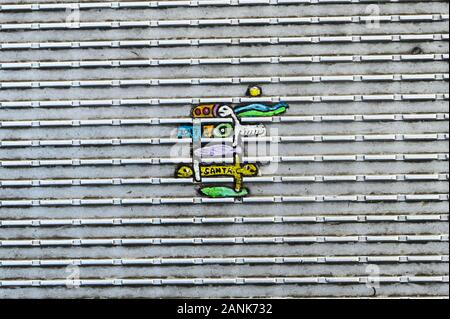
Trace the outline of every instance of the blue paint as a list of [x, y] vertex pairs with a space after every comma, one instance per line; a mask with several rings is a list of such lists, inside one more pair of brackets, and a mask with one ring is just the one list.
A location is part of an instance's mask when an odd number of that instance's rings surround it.
[[236, 114], [237, 114], [249, 111], [253, 111], [268, 112], [275, 111], [281, 108], [289, 108], [289, 104], [281, 102], [275, 105], [269, 105], [257, 103], [238, 107], [237, 106], [234, 110]]
[[201, 126], [183, 125], [178, 128], [178, 133], [177, 135], [179, 139], [186, 138], [192, 138], [196, 141], [200, 140], [202, 136], [202, 128]]

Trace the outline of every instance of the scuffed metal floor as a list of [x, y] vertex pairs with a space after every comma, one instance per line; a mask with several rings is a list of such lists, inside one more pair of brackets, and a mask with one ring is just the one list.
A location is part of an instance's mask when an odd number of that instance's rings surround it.
[[[289, 0], [261, 0], [109, 2], [25, 1], [0, 0], [0, 294], [2, 298], [188, 297], [448, 297], [448, 119], [449, 4], [443, 1]], [[243, 124], [262, 123], [277, 133], [271, 138], [278, 142], [278, 153], [267, 156], [258, 176], [244, 179], [251, 195], [241, 198], [208, 198], [199, 194], [199, 185], [175, 177], [176, 166], [191, 161], [178, 151], [177, 127], [192, 123], [191, 109], [198, 104], [222, 103], [234, 105], [256, 102], [290, 104], [287, 113], [263, 119], [243, 118]], [[249, 84], [263, 87], [263, 96], [251, 97], [245, 95]]]

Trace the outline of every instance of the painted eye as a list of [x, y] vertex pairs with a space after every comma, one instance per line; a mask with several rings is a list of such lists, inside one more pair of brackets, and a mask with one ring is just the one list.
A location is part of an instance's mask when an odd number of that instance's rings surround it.
[[252, 172], [256, 172], [256, 170], [255, 166], [251, 165], [249, 165], [249, 164], [244, 167], [247, 171], [254, 173]]
[[213, 132], [215, 138], [225, 138], [231, 136], [233, 129], [232, 125], [228, 123], [223, 123], [225, 124], [221, 124], [216, 127]]
[[206, 107], [206, 108], [203, 109], [203, 114], [205, 115], [209, 115], [210, 113], [210, 109]]
[[195, 115], [199, 116], [203, 113], [202, 112], [200, 108], [196, 108], [195, 111]]

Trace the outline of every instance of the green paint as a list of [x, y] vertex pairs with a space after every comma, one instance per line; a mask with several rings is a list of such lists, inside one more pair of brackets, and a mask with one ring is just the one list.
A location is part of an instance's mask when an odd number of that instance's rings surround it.
[[225, 187], [206, 187], [208, 188], [203, 188], [200, 190], [203, 195], [214, 198], [238, 197], [243, 197], [248, 195], [248, 190], [246, 189], [242, 189], [242, 191], [238, 192], [236, 192], [233, 188]]
[[221, 123], [223, 124], [219, 124], [213, 131], [213, 136], [216, 138], [226, 138], [232, 135], [234, 128], [230, 123]]
[[238, 115], [238, 117], [269, 117], [279, 115], [286, 112], [287, 110], [287, 108], [286, 107], [282, 107], [276, 110], [266, 112], [254, 110], [250, 111], [243, 112]]

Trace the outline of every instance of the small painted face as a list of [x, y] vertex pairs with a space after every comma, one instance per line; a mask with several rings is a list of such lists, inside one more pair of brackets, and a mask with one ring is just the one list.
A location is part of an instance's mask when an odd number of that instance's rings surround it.
[[223, 118], [228, 117], [229, 117], [234, 114], [234, 110], [231, 107], [227, 105], [222, 105], [224, 106], [219, 107], [218, 111], [218, 115]]
[[192, 168], [191, 168], [187, 166], [183, 166], [179, 168], [177, 172], [177, 177], [180, 178], [189, 178], [193, 176], [193, 172]]
[[256, 176], [258, 172], [258, 171], [257, 167], [253, 164], [246, 164], [242, 167], [241, 171], [243, 175], [248, 176]]

